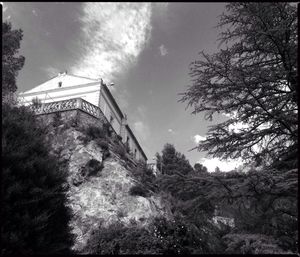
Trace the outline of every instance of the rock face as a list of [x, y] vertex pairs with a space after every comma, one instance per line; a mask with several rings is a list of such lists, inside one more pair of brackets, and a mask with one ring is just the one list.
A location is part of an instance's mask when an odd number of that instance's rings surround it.
[[[129, 193], [130, 188], [136, 184], [136, 180], [132, 176], [131, 172], [124, 167], [121, 160], [114, 153], [102, 162], [102, 150], [94, 141], [90, 141], [85, 145], [82, 141], [84, 134], [73, 127], [65, 128], [62, 124], [48, 135], [54, 152], [58, 153], [61, 160], [66, 162], [66, 166], [68, 171], [68, 193], [69, 205], [73, 212], [73, 218], [70, 224], [76, 237], [75, 244], [73, 248], [76, 252], [81, 253], [93, 229], [97, 229], [101, 221], [104, 225], [108, 225], [118, 220], [128, 225], [133, 218], [141, 226], [146, 225], [150, 218], [155, 216], [166, 215], [167, 211], [163, 205], [159, 196], [153, 195], [151, 197], [131, 196]], [[87, 164], [91, 159], [98, 163], [102, 163], [102, 167], [97, 170], [91, 175], [83, 171]]]

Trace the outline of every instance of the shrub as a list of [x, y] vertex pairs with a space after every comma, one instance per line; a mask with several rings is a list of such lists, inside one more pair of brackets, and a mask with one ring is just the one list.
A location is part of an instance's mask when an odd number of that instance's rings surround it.
[[103, 168], [104, 167], [102, 163], [97, 160], [93, 159], [92, 159], [88, 161], [85, 166], [83, 170], [84, 175], [91, 176], [95, 175], [100, 172]]
[[68, 224], [71, 218], [71, 214], [70, 210], [66, 205], [67, 201], [66, 192], [66, 172], [59, 165], [56, 158], [49, 154], [50, 150], [46, 141], [45, 136], [46, 132], [45, 128], [41, 128], [35, 117], [24, 107], [17, 108], [3, 105], [2, 120], [2, 175], [1, 186], [2, 194], [1, 250], [1, 254], [11, 254], [15, 255], [24, 254], [48, 254], [67, 253], [73, 242], [73, 237]]
[[139, 161], [137, 166], [132, 168], [131, 171], [133, 175], [143, 186], [145, 188], [152, 191], [157, 192], [158, 188], [158, 187], [155, 175], [154, 175], [152, 170], [149, 168], [148, 168], [146, 164]]
[[103, 151], [107, 151], [109, 150], [109, 146], [108, 142], [104, 139], [96, 139], [96, 141], [95, 141], [98, 146], [102, 148]]
[[109, 137], [113, 136], [112, 135], [112, 128], [110, 124], [106, 123], [104, 123], [103, 126], [103, 130], [104, 130], [106, 135]]
[[56, 112], [54, 113], [53, 124], [52, 122], [53, 126], [53, 127], [57, 127], [61, 125], [63, 123], [61, 118], [61, 114], [60, 112]]
[[149, 194], [148, 188], [147, 190], [146, 188], [139, 185], [134, 185], [136, 186], [132, 186], [129, 191], [129, 194], [133, 196], [138, 196], [147, 197]]
[[73, 117], [69, 120], [68, 124], [72, 127], [78, 127], [79, 123], [78, 117], [76, 116], [74, 117]]
[[125, 160], [126, 161], [127, 161], [126, 152], [125, 148], [121, 145], [114, 145], [113, 150], [113, 152], [119, 155], [121, 159]]
[[97, 138], [104, 138], [106, 137], [106, 133], [105, 129], [96, 126], [90, 125], [91, 126], [87, 127], [86, 132], [87, 135], [90, 140], [93, 140]]
[[140, 227], [134, 224], [131, 224], [127, 227], [120, 222], [114, 223], [108, 227], [101, 226], [96, 230], [94, 232], [88, 241], [85, 251], [91, 254], [172, 254], [201, 254], [211, 252], [208, 248], [207, 243], [204, 239], [202, 230], [195, 227], [183, 220], [178, 218], [172, 221], [167, 220], [162, 217], [160, 218], [156, 218], [151, 221], [148, 227]]

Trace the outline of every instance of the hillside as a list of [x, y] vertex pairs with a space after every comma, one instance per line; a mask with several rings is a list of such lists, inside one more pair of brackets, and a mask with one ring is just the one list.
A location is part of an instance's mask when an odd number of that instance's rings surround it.
[[67, 124], [55, 124], [59, 126], [49, 126], [49, 132], [47, 136], [53, 150], [53, 153], [59, 157], [61, 164], [65, 166], [68, 173], [68, 201], [74, 215], [70, 224], [76, 237], [75, 244], [72, 249], [77, 252], [81, 252], [93, 230], [97, 228], [102, 221], [106, 226], [118, 221], [128, 225], [134, 219], [139, 226], [147, 225], [148, 221], [153, 217], [164, 215], [165, 217], [168, 212], [164, 206], [160, 197], [153, 193], [149, 197], [135, 196], [129, 194], [130, 188], [138, 183], [131, 171], [132, 166], [128, 165], [114, 150], [117, 146], [113, 140], [107, 138], [110, 155], [103, 160], [104, 151], [97, 143], [97, 138], [91, 140], [86, 142], [87, 137], [85, 132], [87, 128], [78, 127]]

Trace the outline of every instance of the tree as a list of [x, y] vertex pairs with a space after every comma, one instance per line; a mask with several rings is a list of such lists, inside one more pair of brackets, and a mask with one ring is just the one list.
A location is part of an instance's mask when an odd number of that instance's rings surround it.
[[45, 138], [46, 129], [42, 128], [32, 113], [23, 106], [19, 108], [4, 103], [2, 114], [2, 168], [1, 191], [2, 200], [1, 211], [1, 254], [47, 254], [68, 253], [70, 248], [73, 244], [73, 240], [69, 225], [71, 217], [71, 210], [66, 206], [67, 200], [66, 191], [67, 193], [66, 167], [59, 164], [56, 158], [48, 153], [51, 151]]
[[[191, 63], [190, 74], [192, 78], [192, 84], [182, 96], [181, 101], [188, 102], [188, 106], [193, 107], [193, 113], [205, 112], [206, 119], [212, 119], [214, 114], [220, 113], [230, 116], [228, 120], [211, 127], [206, 140], [199, 143], [198, 150], [204, 150], [216, 157], [225, 158], [235, 158], [240, 157], [249, 162], [254, 160], [259, 164], [271, 164], [273, 160], [283, 161], [291, 158], [296, 159], [298, 135], [298, 111], [297, 100], [298, 96], [297, 81], [297, 13], [296, 8], [288, 3], [250, 3], [231, 3], [226, 6], [228, 12], [222, 14], [218, 27], [225, 28], [220, 35], [220, 44], [226, 47], [211, 55], [201, 52], [201, 59]], [[245, 126], [240, 129], [233, 129], [238, 123]]]
[[218, 166], [216, 167], [214, 172], [219, 173], [221, 172], [219, 167]]
[[20, 43], [22, 39], [23, 33], [21, 29], [16, 30], [12, 30], [12, 24], [4, 21], [2, 24], [2, 99], [8, 95], [15, 92], [17, 89], [16, 83], [16, 79], [19, 70], [21, 70], [24, 64], [25, 60], [24, 56], [18, 55], [20, 47]]
[[183, 174], [187, 174], [191, 171], [193, 170], [189, 162], [186, 158], [184, 154], [180, 154], [182, 153], [176, 151], [175, 147], [171, 144], [165, 144], [164, 146], [161, 157], [157, 152], [156, 156], [158, 161], [157, 166], [159, 167], [157, 167], [162, 173], [163, 174], [173, 174], [177, 172], [179, 172]]
[[204, 172], [208, 172], [207, 167], [199, 163], [197, 163], [194, 165], [194, 170], [197, 172], [201, 172], [199, 173]]

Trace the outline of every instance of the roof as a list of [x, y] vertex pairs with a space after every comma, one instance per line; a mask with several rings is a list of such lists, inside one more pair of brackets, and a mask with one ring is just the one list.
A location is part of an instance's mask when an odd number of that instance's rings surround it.
[[65, 73], [61, 73], [56, 76], [45, 82], [29, 90], [22, 93], [22, 94], [33, 93], [41, 91], [45, 91], [58, 88], [58, 83], [62, 81], [62, 85], [64, 88], [78, 85], [89, 84], [95, 82], [95, 83], [99, 82], [99, 80], [82, 77], [70, 74]]

